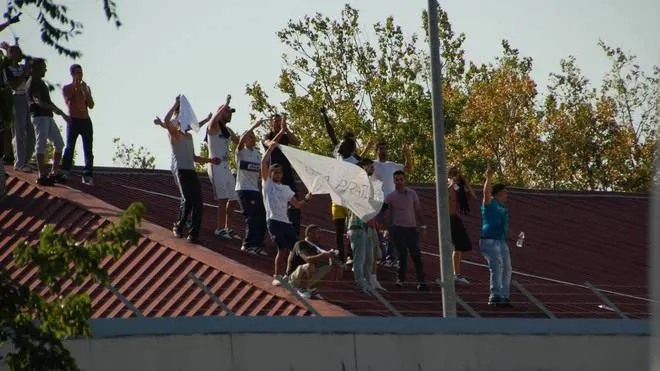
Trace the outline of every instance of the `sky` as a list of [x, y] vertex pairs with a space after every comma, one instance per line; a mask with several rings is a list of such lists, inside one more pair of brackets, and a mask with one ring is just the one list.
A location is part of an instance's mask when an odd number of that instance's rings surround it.
[[[151, 123], [156, 115], [163, 117], [178, 93], [187, 95], [200, 120], [223, 103], [227, 94], [232, 94], [232, 105], [236, 110], [231, 125], [240, 133], [249, 126], [249, 98], [244, 94], [246, 85], [258, 80], [275, 102], [282, 100], [275, 87], [282, 65], [281, 55], [287, 51], [277, 38], [276, 32], [284, 28], [289, 20], [318, 12], [336, 19], [347, 2], [359, 10], [362, 29], [370, 33], [370, 26], [391, 15], [407, 34], [421, 34], [421, 14], [427, 5], [427, 1], [375, 0], [283, 0], [279, 1], [169, 0], [115, 0], [122, 25], [119, 29], [105, 20], [100, 0], [69, 0], [60, 2], [69, 5], [71, 17], [85, 24], [84, 32], [67, 45], [84, 53], [77, 62], [83, 66], [86, 81], [92, 90], [97, 106], [90, 112], [94, 125], [94, 153], [96, 166], [112, 166], [113, 149], [112, 138], [119, 137], [126, 143], [146, 147], [157, 159], [157, 168], [169, 169], [170, 149], [166, 133]], [[561, 0], [549, 1], [527, 0], [446, 0], [439, 3], [448, 13], [455, 33], [466, 33], [466, 59], [481, 63], [491, 62], [501, 53], [501, 40], [505, 39], [524, 56], [532, 57], [534, 61], [532, 76], [543, 93], [549, 74], [558, 70], [561, 59], [573, 54], [585, 75], [597, 85], [609, 68], [609, 62], [597, 44], [599, 39], [637, 55], [639, 64], [649, 72], [653, 65], [660, 65], [660, 23], [656, 20], [660, 11], [660, 0]], [[0, 40], [12, 41], [15, 33], [26, 54], [48, 59], [47, 81], [64, 85], [70, 82], [69, 67], [73, 62], [41, 43], [36, 22], [36, 9], [27, 9], [20, 23], [1, 33]], [[59, 89], [52, 93], [53, 101], [61, 108], [66, 109]], [[77, 146], [77, 164], [84, 164], [80, 139]], [[203, 137], [201, 132], [195, 140], [197, 147]]]

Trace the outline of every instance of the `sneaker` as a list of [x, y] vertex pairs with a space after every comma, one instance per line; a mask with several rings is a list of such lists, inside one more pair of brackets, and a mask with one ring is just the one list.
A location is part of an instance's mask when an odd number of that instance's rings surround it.
[[361, 281], [361, 282], [357, 284], [357, 289], [370, 296], [372, 295], [370, 289], [369, 285], [365, 282], [367, 281]]
[[310, 288], [306, 291], [309, 292], [311, 296], [311, 299], [321, 300], [325, 299], [319, 294], [318, 289], [314, 288]]
[[403, 287], [404, 284], [403, 281], [398, 278], [396, 278], [395, 283], [395, 285], [399, 287]]
[[400, 268], [400, 264], [399, 260], [395, 260], [392, 265], [392, 267], [398, 269]]
[[490, 299], [489, 297], [488, 304], [490, 306], [495, 306], [499, 304], [501, 300], [500, 299], [499, 297], [491, 297]]
[[38, 178], [36, 181], [37, 184], [43, 186], [53, 186], [55, 183], [53, 179], [49, 177], [40, 177], [42, 178]]
[[59, 173], [57, 174], [53, 174], [49, 175], [49, 179], [50, 178], [55, 182], [53, 183], [63, 184], [67, 184], [68, 182], [68, 177], [63, 173]]
[[93, 178], [90, 176], [83, 175], [82, 178], [82, 184], [90, 186], [93, 186]]
[[353, 261], [351, 257], [349, 256], [346, 260], [345, 264], [348, 265], [352, 265], [353, 263]]
[[225, 232], [228, 238], [239, 239], [237, 240], [242, 240], [242, 237], [237, 234], [232, 230], [227, 228], [226, 230], [225, 228]]
[[181, 231], [179, 231], [175, 226], [172, 230], [173, 233], [176, 238], [182, 238], [183, 236]]
[[372, 275], [370, 281], [370, 285], [375, 289], [386, 292], [387, 291], [380, 283], [377, 278], [377, 275], [373, 274], [375, 275]]
[[422, 282], [421, 282], [417, 284], [417, 290], [420, 291], [428, 291], [428, 285], [426, 283]]
[[382, 265], [387, 268], [391, 268], [393, 266], [393, 262], [390, 260], [385, 260]]
[[454, 277], [455, 283], [466, 285], [469, 285], [470, 283], [470, 281], [465, 277], [461, 275], [458, 275]]
[[34, 171], [31, 168], [26, 165], [22, 165], [24, 166], [16, 167], [15, 166], [14, 170], [26, 173], [31, 173]]
[[187, 240], [191, 243], [198, 244], [200, 241], [198, 237], [191, 235], [190, 234], [187, 238]]
[[508, 298], [500, 300], [497, 304], [496, 302], [495, 306], [501, 308], [508, 308], [513, 309], [514, 307]]
[[306, 299], [311, 299], [312, 296], [310, 290], [300, 289], [296, 291], [300, 296]]
[[217, 237], [228, 239], [229, 239], [233, 238], [229, 236], [226, 229], [222, 228], [224, 229], [217, 229], [214, 231], [214, 235]]
[[284, 280], [285, 280], [283, 276], [281, 275], [275, 275], [273, 280], [272, 283], [273, 286], [281, 286]]

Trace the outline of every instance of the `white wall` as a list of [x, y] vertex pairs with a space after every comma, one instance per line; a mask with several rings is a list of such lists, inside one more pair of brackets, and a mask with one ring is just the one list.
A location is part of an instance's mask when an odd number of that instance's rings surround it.
[[377, 334], [335, 335], [327, 334], [225, 334], [221, 335], [189, 335], [109, 338], [71, 341], [66, 344], [78, 361], [80, 367], [89, 371], [115, 371], [119, 370], [154, 371], [214, 370], [223, 371], [483, 371], [639, 371], [648, 370], [648, 337], [627, 335], [611, 336], [525, 335], [465, 334], [411, 335]]

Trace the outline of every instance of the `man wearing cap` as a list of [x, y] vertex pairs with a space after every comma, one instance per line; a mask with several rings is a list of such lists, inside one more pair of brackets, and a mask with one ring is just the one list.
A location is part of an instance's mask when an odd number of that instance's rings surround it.
[[[228, 227], [229, 216], [231, 212], [233, 204], [237, 202], [238, 198], [235, 189], [235, 179], [229, 166], [229, 148], [230, 142], [238, 143], [239, 137], [227, 126], [230, 121], [235, 110], [229, 106], [229, 98], [227, 103], [221, 106], [214, 115], [207, 129], [207, 133], [206, 139], [211, 157], [220, 159], [220, 164], [210, 164], [208, 168], [208, 173], [212, 186], [214, 194], [214, 199], [218, 201], [217, 227], [214, 233], [217, 237], [229, 239], [235, 238], [240, 239], [238, 235]], [[223, 214], [222, 206], [225, 206]]]
[[158, 116], [154, 121], [154, 123], [167, 129], [173, 154], [176, 161], [178, 186], [179, 184], [183, 197], [180, 206], [180, 214], [178, 220], [174, 223], [173, 232], [176, 237], [181, 238], [184, 234], [185, 222], [190, 214], [192, 218], [192, 225], [188, 233], [187, 239], [193, 243], [198, 243], [202, 219], [203, 206], [201, 189], [201, 185], [197, 176], [194, 163], [204, 164], [209, 163], [219, 163], [219, 159], [215, 158], [205, 158], [194, 155], [194, 146], [192, 136], [189, 132], [190, 127], [181, 127], [180, 122], [173, 123], [172, 119], [180, 104], [178, 96], [174, 104], [165, 117], [164, 123]]

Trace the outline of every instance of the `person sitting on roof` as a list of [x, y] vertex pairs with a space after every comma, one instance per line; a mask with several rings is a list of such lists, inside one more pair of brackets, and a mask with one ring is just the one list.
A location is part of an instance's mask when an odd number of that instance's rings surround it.
[[295, 192], [287, 185], [283, 184], [283, 167], [276, 163], [270, 164], [270, 158], [272, 153], [277, 149], [279, 141], [287, 131], [286, 125], [286, 121], [283, 121], [279, 131], [269, 143], [269, 146], [261, 161], [262, 191], [267, 217], [267, 227], [271, 237], [277, 247], [277, 253], [274, 264], [274, 279], [272, 283], [275, 287], [281, 285], [284, 277], [279, 274], [283, 258], [283, 251], [291, 251], [298, 239], [291, 220], [288, 215], [288, 207], [299, 208], [311, 198], [311, 193], [308, 193], [302, 201], [295, 197]]
[[288, 259], [287, 272], [291, 285], [297, 289], [299, 294], [305, 298], [319, 299], [323, 299], [314, 286], [331, 270], [333, 263], [340, 264], [335, 251], [326, 251], [319, 247], [320, 240], [319, 229], [317, 225], [312, 224], [307, 227], [305, 233], [306, 239], [296, 243]]
[[189, 132], [190, 126], [181, 127], [180, 121], [175, 121], [180, 124], [178, 126], [171, 121], [175, 111], [179, 109], [179, 96], [177, 96], [174, 104], [165, 117], [164, 121], [157, 117], [153, 123], [167, 129], [173, 154], [175, 158], [177, 167], [177, 178], [183, 197], [180, 207], [180, 214], [178, 220], [174, 223], [173, 230], [175, 237], [181, 238], [184, 232], [185, 222], [190, 214], [192, 214], [192, 225], [188, 233], [187, 239], [193, 243], [199, 243], [199, 234], [201, 226], [203, 207], [201, 185], [196, 173], [194, 163], [196, 162], [201, 164], [212, 163], [219, 163], [219, 159], [213, 158], [200, 157], [195, 155], [192, 135]]
[[486, 172], [486, 179], [483, 188], [483, 200], [481, 208], [482, 220], [481, 236], [479, 245], [483, 255], [488, 264], [490, 273], [490, 292], [488, 305], [513, 308], [509, 299], [510, 285], [512, 272], [509, 248], [506, 241], [509, 223], [508, 216], [508, 209], [506, 205], [508, 192], [504, 184], [492, 184], [493, 173], [489, 165]]

